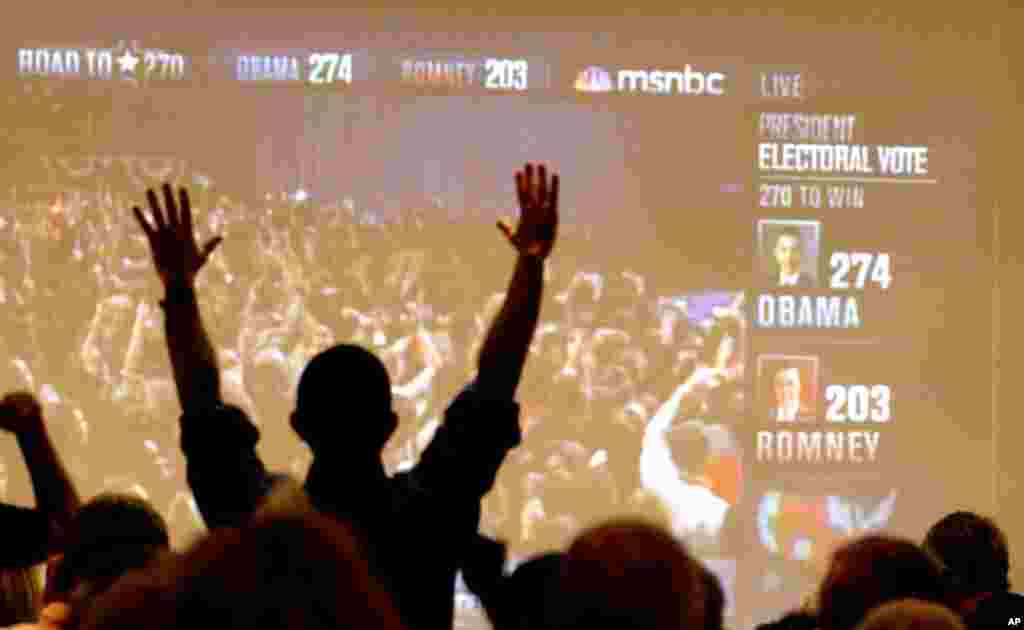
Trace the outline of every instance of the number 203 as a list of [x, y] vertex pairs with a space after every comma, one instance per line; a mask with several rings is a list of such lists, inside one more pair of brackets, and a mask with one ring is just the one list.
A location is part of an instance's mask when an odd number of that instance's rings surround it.
[[878, 423], [890, 422], [891, 417], [891, 409], [892, 395], [891, 388], [887, 385], [875, 385], [871, 386], [859, 385], [846, 386], [842, 385], [831, 385], [826, 388], [826, 399], [829, 403], [826, 418], [828, 422], [841, 423], [848, 422], [863, 423], [869, 420]]
[[495, 59], [487, 59], [485, 64], [486, 74], [485, 87], [490, 90], [515, 90], [522, 91], [528, 88], [528, 64], [526, 60]]

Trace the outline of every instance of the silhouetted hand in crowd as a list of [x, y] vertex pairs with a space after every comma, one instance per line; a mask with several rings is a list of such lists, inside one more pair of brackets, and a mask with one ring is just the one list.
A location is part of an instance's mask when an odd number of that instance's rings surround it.
[[557, 235], [558, 219], [559, 177], [556, 173], [549, 179], [546, 167], [541, 165], [535, 169], [532, 164], [527, 164], [524, 170], [516, 173], [517, 191], [521, 214], [518, 226], [515, 230], [508, 220], [498, 221], [498, 227], [510, 242], [521, 254], [544, 259], [551, 253]]
[[32, 394], [25, 392], [14, 392], [4, 396], [0, 403], [0, 429], [11, 433], [17, 436], [22, 436], [29, 433], [38, 432], [43, 429], [43, 422], [41, 406]]
[[165, 287], [167, 297], [161, 304], [167, 314], [165, 319], [166, 337], [179, 398], [184, 411], [193, 413], [200, 409], [208, 409], [221, 403], [220, 375], [216, 352], [204, 328], [195, 297], [195, 277], [222, 240], [220, 236], [213, 237], [200, 248], [193, 225], [192, 211], [187, 190], [180, 188], [177, 200], [171, 186], [167, 183], [163, 187], [164, 205], [162, 209], [155, 190], [146, 191], [153, 222], [149, 221], [138, 206], [133, 211], [148, 240], [156, 269]]
[[146, 191], [152, 217], [152, 224], [138, 206], [134, 207], [133, 211], [149, 242], [157, 271], [165, 285], [177, 282], [187, 282], [190, 286], [196, 275], [223, 239], [219, 236], [213, 237], [201, 247], [197, 243], [193, 226], [191, 205], [187, 191], [181, 187], [176, 201], [171, 185], [165, 184], [163, 188], [164, 204], [163, 210], [154, 190]]

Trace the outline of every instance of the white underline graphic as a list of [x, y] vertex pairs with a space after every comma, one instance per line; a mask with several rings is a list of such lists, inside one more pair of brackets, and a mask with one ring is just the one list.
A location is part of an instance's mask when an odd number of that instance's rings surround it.
[[939, 183], [937, 179], [912, 179], [876, 177], [827, 177], [805, 176], [767, 175], [761, 175], [759, 178], [764, 180], [798, 182], [833, 183], [880, 183], [903, 184], [935, 184]]

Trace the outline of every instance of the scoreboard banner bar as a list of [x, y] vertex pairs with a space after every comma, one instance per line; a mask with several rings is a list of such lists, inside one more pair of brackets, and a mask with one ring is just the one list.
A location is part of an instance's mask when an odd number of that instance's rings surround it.
[[534, 57], [501, 56], [472, 53], [421, 51], [371, 51], [345, 47], [309, 49], [254, 49], [193, 53], [150, 46], [141, 41], [119, 41], [112, 44], [96, 45], [47, 45], [18, 47], [13, 54], [15, 75], [18, 79], [37, 80], [109, 82], [136, 87], [157, 85], [246, 86], [283, 86], [347, 90], [388, 90], [392, 88], [427, 93], [518, 93], [551, 89], [552, 72], [546, 60]]
[[[366, 92], [400, 91], [415, 94], [542, 94], [590, 99], [605, 97], [651, 98], [688, 97], [753, 99], [748, 73], [742, 72], [732, 64], [700, 59], [668, 66], [581, 65], [571, 61], [555, 64], [535, 55], [519, 55], [507, 48], [497, 55], [479, 51], [368, 49], [360, 45], [312, 48], [300, 47], [261, 47], [192, 51], [157, 46], [141, 40], [126, 40], [97, 44], [21, 46], [11, 55], [16, 76], [23, 79], [78, 80], [113, 82], [130, 87], [166, 85], [285, 87]], [[809, 92], [806, 71], [785, 73], [758, 72], [760, 96], [793, 93], [804, 99]]]

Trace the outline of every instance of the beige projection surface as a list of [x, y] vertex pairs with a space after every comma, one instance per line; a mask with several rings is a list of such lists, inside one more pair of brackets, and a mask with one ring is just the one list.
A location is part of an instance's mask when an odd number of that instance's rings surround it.
[[[884, 528], [917, 538], [947, 506], [933, 504], [938, 485], [955, 505], [991, 510], [991, 229], [979, 164], [983, 120], [978, 102], [927, 71], [885, 62], [894, 35], [867, 30], [843, 35], [867, 53], [848, 56], [836, 47], [802, 53], [777, 17], [639, 20], [534, 22], [317, 11], [317, 28], [301, 32], [303, 13], [218, 14], [190, 29], [148, 30], [127, 14], [117, 31], [60, 29], [7, 40], [0, 72], [8, 99], [0, 152], [6, 163], [0, 231], [0, 384], [34, 389], [44, 399], [64, 453], [85, 496], [105, 489], [143, 493], [167, 516], [181, 543], [202, 530], [178, 448], [178, 406], [163, 339], [160, 293], [143, 239], [127, 211], [149, 187], [169, 179], [192, 189], [200, 235], [223, 234], [226, 242], [201, 275], [199, 293], [221, 364], [224, 396], [248, 411], [262, 432], [260, 451], [271, 469], [303, 477], [310, 457], [287, 426], [295, 384], [307, 359], [334, 342], [357, 342], [375, 350], [389, 366], [402, 425], [383, 455], [389, 472], [408, 470], [436, 430], [448, 401], [473, 375], [475, 356], [514, 261], [492, 223], [516, 212], [512, 172], [526, 161], [547, 160], [563, 177], [562, 233], [550, 266], [543, 313], [519, 395], [524, 444], [510, 454], [484, 507], [480, 530], [507, 541], [516, 560], [560, 546], [583, 527], [614, 515], [637, 514], [670, 526], [723, 579], [737, 628], [778, 616], [812, 586], [834, 546], [861, 533]], [[30, 505], [31, 494], [12, 440], [3, 450], [6, 500]], [[481, 619], [471, 596], [460, 594], [460, 623], [473, 628]], [[949, 467], [947, 452], [980, 465]]]

